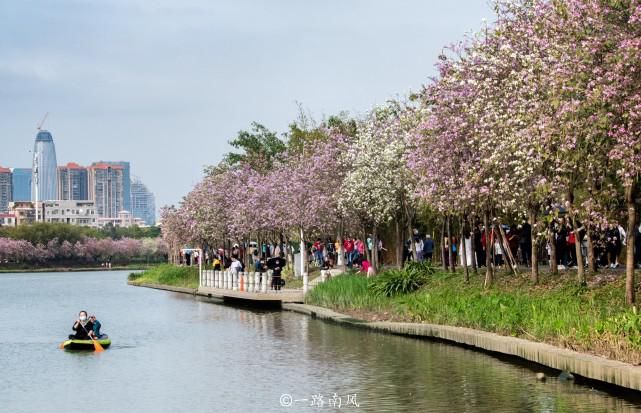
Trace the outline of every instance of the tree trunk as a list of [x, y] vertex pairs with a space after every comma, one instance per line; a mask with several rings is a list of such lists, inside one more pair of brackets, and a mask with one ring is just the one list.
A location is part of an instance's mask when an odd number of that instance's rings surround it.
[[575, 252], [577, 263], [577, 280], [579, 284], [585, 284], [585, 274], [582, 254], [580, 246], [579, 237], [580, 239], [576, 217], [576, 213], [574, 210], [574, 204], [573, 206], [574, 196], [573, 187], [571, 187], [567, 194], [566, 198], [569, 205], [570, 218], [572, 226], [572, 230], [575, 236]]
[[582, 254], [580, 246], [579, 237], [580, 239], [578, 228], [575, 211], [573, 205], [573, 194], [574, 193], [570, 192], [567, 197], [569, 205], [570, 219], [572, 226], [572, 230], [575, 236], [575, 250], [577, 270], [577, 282], [582, 285], [586, 282], [585, 278], [585, 274]]
[[295, 276], [295, 261], [293, 248], [291, 247], [291, 243], [289, 238], [286, 234], [285, 239], [285, 243], [287, 246], [287, 263], [286, 265], [290, 267], [292, 271], [293, 276]]
[[262, 250], [262, 245], [263, 239], [262, 241], [262, 236], [261, 232], [258, 232], [257, 235], [257, 248], [259, 259], [263, 259]]
[[284, 236], [282, 232], [279, 232], [279, 245], [280, 253], [284, 255], [282, 256], [285, 256], [284, 251], [284, 244], [285, 244], [284, 240]]
[[[245, 242], [247, 238], [242, 238], [242, 241], [238, 242], [240, 249], [240, 255], [239, 259], [241, 262], [245, 267], [245, 268], [249, 268], [249, 264], [248, 260], [249, 256], [248, 253], [249, 245], [249, 241]], [[248, 237], [251, 239], [251, 236]]]
[[448, 270], [447, 269], [446, 264], [447, 266], [446, 255], [446, 248], [444, 240], [445, 240], [446, 236], [446, 218], [444, 218], [442, 222], [441, 235], [440, 239], [439, 246], [441, 253], [442, 266], [444, 271]]
[[343, 226], [342, 219], [339, 224], [338, 234], [337, 238], [338, 244], [338, 248], [336, 252], [337, 255], [336, 260], [336, 265], [337, 267], [341, 267], [345, 265], [344, 257], [343, 244]]
[[453, 274], [455, 271], [455, 264], [453, 254], [453, 244], [451, 234], [450, 222], [450, 218], [448, 214], [447, 219], [447, 235], [448, 243], [447, 241], [448, 255], [448, 262], [450, 266], [450, 270]]
[[410, 250], [412, 258], [412, 259], [415, 263], [418, 259], [417, 252], [415, 246], [413, 228], [412, 230], [411, 220], [407, 225], [408, 234], [410, 243]]
[[538, 250], [537, 224], [536, 220], [537, 216], [536, 210], [530, 209], [528, 213], [529, 224], [531, 229], [531, 279], [534, 284], [538, 284], [539, 282]]
[[558, 274], [557, 262], [556, 255], [556, 242], [553, 230], [554, 229], [550, 228], [548, 230], [548, 240], [550, 247], [550, 270], [552, 274]]
[[404, 252], [404, 242], [402, 238], [402, 232], [398, 220], [395, 221], [396, 236], [397, 240], [396, 247], [396, 263], [398, 268], [402, 268], [403, 264]]
[[461, 218], [460, 223], [461, 221], [461, 226], [460, 233], [461, 235], [459, 243], [460, 247], [459, 250], [461, 251], [462, 263], [464, 271], [464, 279], [466, 283], [469, 283], [469, 271], [467, 263], [466, 235], [466, 226], [464, 222], [464, 218]]
[[475, 275], [478, 274], [478, 267], [475, 242], [474, 234], [475, 232], [474, 221], [473, 219], [469, 219], [469, 217], [466, 217], [466, 221], [469, 225], [468, 227], [470, 235], [471, 245], [471, 254], [472, 264], [473, 270]]
[[301, 278], [306, 271], [307, 259], [307, 254], [304, 235], [304, 231], [302, 227], [300, 229], [300, 244], [301, 266]]
[[365, 258], [370, 264], [372, 263], [371, 252], [370, 252], [367, 244], [367, 240], [368, 236], [367, 237], [367, 232], [365, 229], [362, 239], [364, 240], [365, 246], [364, 250], [365, 252]]
[[572, 219], [573, 230], [575, 235], [575, 244], [577, 272], [577, 281], [583, 286], [586, 282], [584, 266], [584, 262], [582, 254], [579, 230], [575, 216], [573, 214]]
[[628, 218], [627, 221], [627, 232], [626, 255], [626, 303], [630, 305], [634, 305], [635, 301], [634, 248], [635, 244], [636, 222], [636, 208], [634, 196], [634, 182], [628, 182], [625, 188], [625, 193]]
[[372, 255], [371, 265], [373, 269], [374, 274], [378, 273], [379, 267], [378, 246], [378, 242], [377, 229], [375, 226], [372, 231], [372, 244], [371, 257]]
[[518, 264], [512, 254], [510, 246], [505, 233], [504, 232], [500, 222], [497, 221], [497, 226], [498, 228], [497, 235], [500, 241], [499, 242], [502, 247], [503, 257], [506, 262], [507, 262], [508, 266], [512, 271], [514, 275], [518, 277]]
[[595, 274], [598, 268], [596, 264], [596, 260], [594, 254], [594, 244], [592, 240], [591, 225], [587, 225], [586, 228], [587, 245], [588, 265], [589, 271], [591, 274]]
[[486, 273], [484, 285], [485, 288], [489, 288], [493, 282], [493, 271], [492, 254], [489, 252], [494, 249], [494, 246], [491, 237], [492, 232], [489, 227], [489, 211], [485, 210], [483, 219], [484, 221], [485, 238], [486, 242]]

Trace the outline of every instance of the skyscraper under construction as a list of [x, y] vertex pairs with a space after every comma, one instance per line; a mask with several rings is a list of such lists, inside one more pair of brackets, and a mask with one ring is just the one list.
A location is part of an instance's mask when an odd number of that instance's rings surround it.
[[51, 133], [45, 130], [39, 130], [35, 142], [33, 154], [32, 200], [55, 200], [58, 194], [57, 187], [57, 164], [55, 147]]

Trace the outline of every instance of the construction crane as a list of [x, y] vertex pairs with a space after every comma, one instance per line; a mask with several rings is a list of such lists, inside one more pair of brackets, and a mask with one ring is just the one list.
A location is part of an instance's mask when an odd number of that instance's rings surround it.
[[47, 118], [49, 113], [47, 111], [43, 118], [41, 122], [38, 124], [37, 129], [39, 131], [41, 130], [43, 125]]

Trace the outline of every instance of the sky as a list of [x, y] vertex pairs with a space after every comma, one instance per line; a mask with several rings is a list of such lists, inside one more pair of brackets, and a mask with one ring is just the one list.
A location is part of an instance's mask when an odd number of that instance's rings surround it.
[[298, 113], [297, 101], [318, 120], [345, 110], [356, 117], [391, 98], [401, 98], [418, 89], [435, 75], [434, 64], [444, 46], [463, 39], [465, 34], [480, 29], [483, 19], [493, 21], [489, 0], [30, 0], [0, 0], [0, 167], [30, 167], [36, 128], [45, 113], [49, 113], [44, 127], [53, 133], [59, 165], [74, 161], [85, 166], [96, 160], [129, 160], [132, 165], [132, 175], [140, 177], [156, 195], [156, 206], [175, 204], [201, 179], [204, 165], [216, 164], [231, 147], [226, 143], [254, 121], [282, 134]]

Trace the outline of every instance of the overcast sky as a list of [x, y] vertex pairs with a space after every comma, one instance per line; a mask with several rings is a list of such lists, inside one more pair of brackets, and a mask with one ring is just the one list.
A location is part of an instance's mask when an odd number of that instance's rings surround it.
[[318, 119], [344, 110], [354, 114], [362, 114], [373, 106], [420, 88], [434, 73], [434, 63], [443, 46], [463, 38], [464, 34], [481, 27], [483, 18], [493, 20], [488, 0], [88, 0], [0, 0], [0, 166], [31, 167], [30, 153], [40, 119], [47, 112], [51, 113], [44, 127], [53, 133], [59, 165], [72, 161], [85, 165], [96, 160], [130, 160], [133, 174], [140, 177], [156, 195], [158, 207], [178, 202], [202, 176], [202, 166], [217, 163], [229, 148], [226, 142], [255, 121], [281, 133], [297, 115], [297, 100]]

